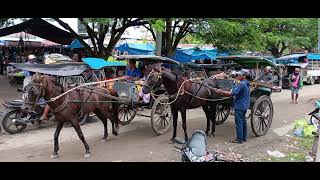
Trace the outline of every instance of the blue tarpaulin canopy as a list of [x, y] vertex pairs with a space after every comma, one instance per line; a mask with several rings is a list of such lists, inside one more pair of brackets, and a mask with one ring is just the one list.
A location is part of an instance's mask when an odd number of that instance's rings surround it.
[[83, 48], [84, 47], [78, 39], [75, 39], [68, 47], [72, 49]]
[[309, 60], [320, 60], [320, 54], [308, 54], [307, 57]]
[[176, 53], [173, 59], [174, 59], [181, 62], [189, 62], [193, 60], [200, 60], [207, 59], [214, 60], [217, 55], [217, 49], [215, 48], [203, 48], [199, 49], [195, 48], [182, 48], [176, 50]]
[[88, 58], [82, 58], [82, 61], [86, 64], [92, 69], [100, 69], [106, 67], [125, 66], [126, 66], [128, 65], [124, 62], [110, 62], [105, 60], [101, 58], [96, 58], [90, 57]]
[[151, 43], [125, 43], [115, 48], [117, 50], [123, 52], [128, 52], [128, 55], [154, 55], [155, 53], [155, 45]]
[[0, 40], [0, 44], [1, 46], [5, 46], [6, 45], [6, 41], [2, 40]]
[[302, 61], [300, 60], [304, 58], [308, 56], [305, 54], [290, 54], [292, 55], [288, 55], [278, 58], [274, 59], [277, 63], [282, 64], [288, 64], [299, 63], [299, 60]]

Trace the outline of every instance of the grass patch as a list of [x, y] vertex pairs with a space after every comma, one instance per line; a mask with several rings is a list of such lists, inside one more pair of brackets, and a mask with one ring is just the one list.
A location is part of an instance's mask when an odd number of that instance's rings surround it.
[[291, 144], [293, 147], [300, 148], [298, 149], [289, 148], [281, 153], [286, 154], [286, 157], [282, 158], [272, 157], [268, 155], [268, 156], [261, 159], [262, 161], [281, 162], [304, 162], [306, 161], [306, 157], [308, 153], [311, 149], [313, 145], [314, 139], [314, 137], [298, 138], [300, 137], [293, 137], [290, 142], [288, 142], [289, 147]]
[[299, 138], [302, 140], [298, 141], [299, 143], [300, 148], [301, 148], [308, 151], [311, 150], [312, 147], [314, 142], [314, 137], [310, 137], [306, 138]]
[[271, 157], [271, 160], [269, 161], [276, 162], [302, 162], [306, 161], [306, 154], [303, 152], [289, 152], [288, 154], [286, 153], [285, 152], [286, 156], [287, 157], [281, 158]]

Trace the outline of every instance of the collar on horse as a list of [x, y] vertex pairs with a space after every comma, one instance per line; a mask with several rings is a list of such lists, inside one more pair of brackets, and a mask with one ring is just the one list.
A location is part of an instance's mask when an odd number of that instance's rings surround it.
[[57, 113], [62, 111], [66, 109], [68, 105], [69, 94], [67, 94], [64, 96], [64, 100], [62, 104], [56, 108], [51, 108], [51, 110], [53, 113]]

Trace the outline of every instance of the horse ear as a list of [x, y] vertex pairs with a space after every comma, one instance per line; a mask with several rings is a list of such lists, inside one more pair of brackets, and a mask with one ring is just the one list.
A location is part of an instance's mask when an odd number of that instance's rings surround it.
[[42, 83], [44, 87], [47, 87], [48, 83], [48, 78], [47, 80], [46, 76], [42, 75], [44, 76], [41, 76], [41, 81], [44, 83]]

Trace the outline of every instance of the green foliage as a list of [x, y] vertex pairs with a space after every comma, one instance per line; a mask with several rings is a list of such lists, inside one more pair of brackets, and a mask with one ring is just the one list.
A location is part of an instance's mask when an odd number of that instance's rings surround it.
[[206, 43], [212, 43], [220, 49], [223, 50], [232, 50], [241, 51], [245, 50], [258, 51], [269, 51], [276, 55], [282, 54], [287, 48], [298, 48], [313, 49], [317, 43], [317, 19], [313, 18], [238, 18], [236, 19], [221, 18], [207, 19], [209, 28], [198, 28], [198, 32]]

